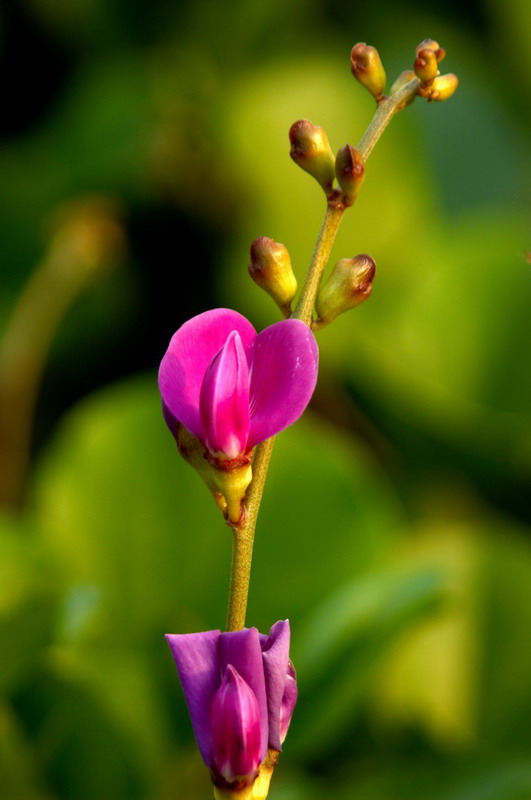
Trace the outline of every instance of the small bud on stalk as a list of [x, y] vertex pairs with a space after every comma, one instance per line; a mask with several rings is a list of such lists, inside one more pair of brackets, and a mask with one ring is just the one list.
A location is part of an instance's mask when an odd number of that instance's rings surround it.
[[428, 48], [417, 50], [417, 54], [414, 63], [414, 70], [416, 75], [425, 83], [430, 83], [439, 73], [436, 51]]
[[431, 84], [425, 87], [421, 87], [418, 92], [419, 96], [426, 98], [429, 102], [436, 101], [441, 102], [447, 100], [454, 94], [458, 87], [459, 81], [456, 75], [452, 73], [447, 73], [436, 77]]
[[352, 72], [354, 76], [375, 98], [378, 101], [382, 98], [386, 83], [386, 74], [378, 52], [375, 48], [365, 43], [360, 42], [353, 47], [350, 56]]
[[335, 165], [335, 169], [338, 182], [344, 194], [343, 199], [345, 206], [351, 206], [354, 202], [360, 190], [365, 174], [365, 165], [364, 160], [360, 152], [352, 146], [348, 144], [338, 150]]
[[297, 291], [297, 282], [292, 269], [289, 252], [284, 245], [268, 237], [264, 236], [256, 239], [252, 242], [250, 250], [251, 261], [248, 267], [249, 273], [253, 280], [271, 296], [286, 317], [289, 317], [291, 310], [291, 303]]
[[289, 136], [291, 145], [290, 156], [299, 166], [315, 178], [327, 194], [332, 190], [334, 178], [334, 157], [325, 131], [320, 127], [315, 125], [308, 120], [303, 119], [296, 122], [290, 127]]
[[416, 52], [417, 58], [422, 51], [430, 50], [434, 53], [436, 57], [437, 63], [439, 63], [443, 60], [446, 55], [446, 51], [442, 48], [440, 46], [438, 42], [432, 39], [425, 39], [417, 45]]
[[320, 328], [330, 323], [340, 314], [362, 303], [371, 295], [372, 285], [376, 270], [376, 264], [370, 256], [362, 254], [352, 258], [345, 258], [338, 261], [335, 265], [328, 279], [320, 289], [316, 302], [316, 311], [319, 316], [315, 327]]

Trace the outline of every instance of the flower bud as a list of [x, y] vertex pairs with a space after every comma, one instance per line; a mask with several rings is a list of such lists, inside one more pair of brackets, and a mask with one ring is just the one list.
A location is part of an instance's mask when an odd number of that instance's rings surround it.
[[322, 128], [315, 125], [308, 120], [299, 120], [292, 125], [289, 132], [291, 146], [290, 153], [291, 158], [303, 169], [313, 176], [320, 184], [327, 194], [331, 191], [334, 178], [334, 157], [330, 147], [326, 133]]
[[456, 75], [452, 73], [437, 76], [429, 86], [423, 87], [419, 90], [419, 95], [426, 98], [429, 102], [434, 101], [443, 101], [448, 99], [454, 94], [458, 87], [459, 81]]
[[251, 785], [256, 777], [261, 758], [261, 739], [260, 712], [257, 699], [252, 689], [230, 663], [226, 668], [221, 685], [215, 695], [212, 704], [211, 715], [213, 754], [213, 772], [229, 785], [234, 784]]
[[289, 253], [286, 247], [268, 237], [263, 236], [256, 239], [252, 242], [250, 250], [251, 262], [248, 267], [249, 273], [253, 280], [271, 296], [285, 315], [289, 316], [291, 308], [291, 303], [296, 293], [297, 287], [297, 282], [292, 269]]
[[414, 69], [415, 73], [423, 83], [430, 83], [439, 73], [437, 55], [435, 50], [428, 48], [417, 50], [417, 54], [414, 63]]
[[338, 182], [344, 193], [344, 198], [345, 205], [349, 206], [353, 204], [358, 194], [365, 175], [365, 164], [362, 156], [360, 152], [352, 146], [347, 144], [338, 151], [335, 164], [335, 169]]
[[[414, 70], [404, 70], [396, 79], [392, 85], [390, 90], [390, 94], [393, 95], [413, 80], [416, 76]], [[397, 107], [397, 111], [401, 110], [412, 103], [415, 98], [416, 94], [412, 94]]]
[[377, 101], [382, 97], [386, 82], [386, 75], [378, 52], [375, 48], [364, 43], [360, 42], [353, 47], [350, 56], [352, 73], [357, 80], [370, 91]]
[[438, 42], [432, 39], [428, 38], [419, 43], [416, 48], [416, 56], [418, 57], [421, 51], [429, 50], [433, 52], [436, 57], [437, 63], [440, 63], [444, 58], [447, 52], [442, 48], [441, 48]]
[[316, 309], [318, 316], [317, 327], [321, 327], [331, 322], [340, 314], [360, 304], [370, 296], [376, 268], [376, 264], [370, 256], [362, 254], [352, 258], [345, 258], [338, 261], [335, 265], [328, 279], [320, 289], [316, 302]]

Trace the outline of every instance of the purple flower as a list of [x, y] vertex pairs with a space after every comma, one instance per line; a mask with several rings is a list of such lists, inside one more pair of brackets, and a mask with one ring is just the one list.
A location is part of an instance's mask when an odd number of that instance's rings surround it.
[[168, 634], [167, 638], [179, 673], [197, 742], [204, 761], [212, 772], [214, 783], [219, 786], [246, 785], [252, 784], [269, 748], [280, 752], [289, 725], [297, 697], [295, 673], [289, 658], [290, 629], [288, 620], [277, 622], [271, 629], [269, 635], [260, 634], [255, 627], [235, 632], [222, 633], [218, 630], [187, 634]]
[[159, 369], [159, 382], [165, 420], [175, 436], [178, 422], [200, 439], [213, 456], [223, 459], [234, 459], [245, 454], [257, 444], [277, 433], [295, 421], [304, 411], [312, 395], [317, 377], [318, 351], [313, 333], [299, 320], [283, 320], [257, 334], [250, 322], [237, 312], [227, 309], [215, 309], [201, 314], [184, 323], [173, 336]]

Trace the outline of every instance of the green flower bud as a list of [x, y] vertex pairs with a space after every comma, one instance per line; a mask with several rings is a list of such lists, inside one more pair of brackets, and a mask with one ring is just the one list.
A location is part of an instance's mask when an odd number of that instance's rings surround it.
[[344, 194], [343, 201], [347, 207], [353, 204], [358, 194], [365, 175], [365, 165], [364, 160], [360, 152], [352, 146], [348, 144], [338, 150], [335, 165], [335, 170], [338, 182]]
[[415, 74], [425, 83], [431, 83], [436, 76], [439, 75], [437, 55], [435, 50], [428, 48], [424, 48], [417, 51], [414, 67]]
[[335, 265], [329, 277], [320, 290], [316, 302], [316, 310], [318, 318], [316, 327], [322, 327], [331, 322], [340, 314], [362, 303], [370, 296], [376, 269], [376, 264], [370, 256], [362, 254], [352, 258], [345, 258], [338, 261]]
[[352, 73], [357, 80], [370, 91], [377, 101], [382, 97], [386, 82], [386, 75], [378, 52], [375, 48], [364, 43], [360, 42], [353, 47], [350, 56]]
[[230, 525], [236, 525], [241, 522], [244, 496], [252, 478], [252, 470], [251, 465], [252, 453], [230, 460], [217, 459], [209, 454], [202, 442], [177, 421], [176, 438], [177, 446], [180, 454], [198, 473], [210, 491], [218, 507]]
[[436, 57], [437, 63], [440, 63], [444, 58], [447, 52], [442, 48], [441, 48], [438, 42], [432, 39], [427, 38], [420, 43], [416, 48], [416, 56], [418, 56], [421, 51], [429, 50], [433, 52]]
[[264, 236], [256, 239], [252, 242], [250, 250], [251, 261], [248, 267], [249, 273], [254, 281], [270, 295], [277, 304], [285, 316], [289, 316], [291, 311], [291, 303], [297, 291], [297, 282], [292, 269], [289, 252], [283, 244], [276, 242], [268, 237]]
[[429, 102], [434, 101], [440, 102], [448, 99], [454, 94], [458, 87], [459, 81], [456, 75], [452, 73], [448, 73], [435, 78], [431, 84], [425, 87], [419, 88], [419, 95], [426, 98]]
[[292, 125], [289, 132], [291, 146], [290, 155], [295, 162], [317, 180], [327, 194], [331, 191], [334, 179], [334, 157], [330, 147], [326, 133], [322, 128], [315, 125], [308, 120], [299, 120]]

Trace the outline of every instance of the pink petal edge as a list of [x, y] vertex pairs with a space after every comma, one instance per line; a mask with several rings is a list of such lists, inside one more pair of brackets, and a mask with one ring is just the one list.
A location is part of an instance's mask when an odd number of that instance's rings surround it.
[[287, 427], [300, 417], [310, 401], [317, 381], [318, 363], [318, 350], [314, 335], [306, 325], [299, 320], [283, 320], [263, 330], [257, 337], [254, 345], [251, 378], [251, 426], [248, 445], [252, 447]]

